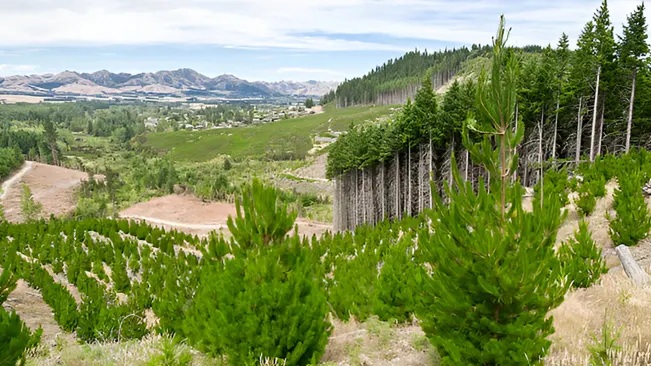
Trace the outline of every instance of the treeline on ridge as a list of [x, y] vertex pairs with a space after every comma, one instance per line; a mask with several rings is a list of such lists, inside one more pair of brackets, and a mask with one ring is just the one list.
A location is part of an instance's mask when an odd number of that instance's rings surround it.
[[[370, 104], [374, 104], [379, 93], [390, 92], [412, 86], [418, 86], [426, 73], [434, 75], [438, 73], [445, 73], [451, 76], [462, 69], [463, 64], [476, 58], [489, 57], [492, 49], [490, 45], [480, 45], [473, 44], [470, 49], [465, 46], [457, 49], [430, 52], [417, 50], [411, 51], [398, 58], [389, 60], [363, 76], [344, 81], [338, 88], [321, 97], [321, 103], [326, 104], [334, 101], [339, 106], [348, 106]], [[542, 47], [533, 45], [516, 49], [524, 53], [538, 53], [542, 51]]]
[[[570, 50], [568, 37], [563, 33], [556, 47], [546, 46], [536, 57], [527, 57], [517, 48], [507, 49], [520, 56], [516, 75], [518, 83], [515, 113], [517, 120], [525, 126], [525, 139], [518, 149], [523, 159], [522, 165], [533, 164], [549, 159], [592, 160], [599, 155], [629, 151], [632, 146], [648, 147], [651, 130], [651, 71], [647, 57], [649, 52], [647, 28], [643, 3], [628, 16], [621, 35], [615, 36], [609, 13], [607, 1], [603, 1], [591, 20], [585, 26], [578, 39], [575, 50]], [[390, 158], [397, 153], [418, 143], [431, 141], [435, 149], [444, 150], [454, 143], [453, 151], [459, 147], [461, 127], [468, 116], [473, 114], [477, 106], [472, 78], [462, 78], [454, 80], [438, 107], [427, 84], [430, 78], [426, 75], [423, 88], [419, 89], [413, 103], [409, 102], [391, 124], [354, 126], [331, 147], [328, 164], [328, 177], [334, 177], [355, 169], [363, 169]], [[342, 84], [342, 91], [358, 82], [375, 79], [372, 75], [381, 74], [390, 67], [386, 65], [367, 76]]]

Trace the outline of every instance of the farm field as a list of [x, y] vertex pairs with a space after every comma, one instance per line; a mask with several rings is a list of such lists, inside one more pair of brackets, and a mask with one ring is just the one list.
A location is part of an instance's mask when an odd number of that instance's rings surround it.
[[200, 162], [210, 160], [220, 155], [227, 155], [237, 159], [257, 157], [276, 157], [299, 158], [305, 157], [312, 146], [312, 137], [318, 133], [328, 132], [328, 127], [335, 131], [343, 131], [353, 122], [362, 122], [389, 115], [392, 111], [390, 106], [378, 106], [376, 107], [355, 107], [343, 109], [338, 109], [327, 107], [325, 113], [242, 128], [218, 129], [199, 131], [182, 131], [159, 133], [151, 133], [146, 136], [148, 145], [159, 150], [168, 151], [171, 158], [181, 161]]

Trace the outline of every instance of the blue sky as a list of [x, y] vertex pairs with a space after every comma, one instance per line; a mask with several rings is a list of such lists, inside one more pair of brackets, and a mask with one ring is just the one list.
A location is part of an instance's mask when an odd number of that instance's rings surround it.
[[[228, 73], [250, 80], [340, 80], [361, 75], [373, 67], [414, 48], [435, 50], [475, 43], [489, 43], [502, 13], [506, 15], [507, 25], [513, 27], [511, 44], [554, 44], [562, 32], [567, 32], [573, 43], [581, 28], [600, 4], [601, 0], [477, 0], [171, 0], [21, 0], [0, 1], [0, 75], [56, 73], [66, 70], [89, 72], [105, 69], [110, 71], [135, 73], [188, 67], [210, 76]], [[611, 17], [617, 33], [627, 14], [640, 2], [636, 0], [610, 0]]]

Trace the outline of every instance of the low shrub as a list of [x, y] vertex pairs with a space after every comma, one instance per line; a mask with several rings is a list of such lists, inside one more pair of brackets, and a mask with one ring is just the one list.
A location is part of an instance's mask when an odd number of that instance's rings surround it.
[[308, 254], [297, 239], [297, 244], [289, 242], [277, 244], [283, 248], [263, 247], [252, 250], [248, 255], [229, 260], [223, 265], [217, 262], [205, 267], [200, 286], [186, 317], [184, 333], [197, 348], [211, 355], [226, 355], [231, 365], [254, 364], [261, 356], [286, 359], [286, 365], [305, 365], [317, 362], [325, 350], [332, 327], [326, 318], [328, 309], [325, 295], [320, 284], [320, 279], [313, 269], [313, 262], [305, 259]]
[[558, 254], [562, 265], [563, 273], [573, 286], [579, 288], [586, 288], [597, 282], [602, 274], [608, 272], [602, 254], [602, 250], [596, 246], [596, 244], [591, 235], [586, 222], [582, 220], [579, 224], [579, 230], [574, 232], [574, 237], [568, 239], [559, 249]]
[[641, 180], [639, 172], [633, 172], [629, 174], [623, 172], [618, 177], [619, 188], [615, 191], [613, 206], [616, 212], [616, 218], [610, 218], [610, 236], [616, 245], [622, 244], [629, 246], [635, 245], [641, 240], [647, 237], [651, 226], [651, 216], [643, 194], [641, 190]]

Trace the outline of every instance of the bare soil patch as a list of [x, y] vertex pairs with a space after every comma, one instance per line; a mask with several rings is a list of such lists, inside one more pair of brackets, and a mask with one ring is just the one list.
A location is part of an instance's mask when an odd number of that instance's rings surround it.
[[323, 106], [319, 105], [317, 105], [307, 110], [315, 113], [313, 114], [319, 114], [324, 113], [324, 111]]
[[13, 222], [22, 222], [23, 218], [21, 212], [21, 203], [22, 185], [26, 184], [31, 190], [35, 201], [43, 204], [43, 214], [46, 218], [51, 214], [58, 216], [67, 214], [73, 211], [76, 205], [74, 193], [75, 188], [79, 186], [82, 180], [88, 179], [87, 173], [75, 170], [55, 166], [32, 162], [32, 168], [28, 171], [19, 179], [8, 187], [6, 195], [2, 200], [5, 210], [6, 219]]
[[[226, 225], [228, 217], [237, 215], [235, 205], [231, 203], [215, 202], [207, 203], [193, 196], [187, 195], [168, 195], [137, 204], [121, 212], [120, 217], [127, 218], [143, 219], [152, 225], [168, 228], [173, 228], [190, 234], [205, 235], [214, 230], [221, 231], [228, 236]], [[314, 234], [320, 235], [327, 230], [332, 230], [332, 226], [328, 224], [312, 222], [308, 220], [297, 220], [300, 235], [312, 236]]]
[[43, 340], [49, 340], [54, 339], [59, 334], [65, 334], [55, 321], [52, 310], [44, 301], [39, 291], [29, 287], [26, 281], [19, 278], [16, 289], [9, 295], [7, 300], [3, 305], [6, 309], [15, 310], [23, 321], [32, 331], [36, 330], [40, 325], [43, 329]]

